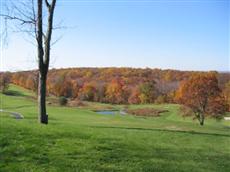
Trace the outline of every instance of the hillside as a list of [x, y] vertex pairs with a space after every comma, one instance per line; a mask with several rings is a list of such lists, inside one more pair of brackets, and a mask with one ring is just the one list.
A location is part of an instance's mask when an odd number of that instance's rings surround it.
[[[67, 69], [51, 69], [49, 72], [47, 82], [47, 90], [48, 94], [58, 96], [64, 96], [69, 98], [90, 101], [111, 103], [118, 104], [134, 104], [159, 102], [166, 103], [173, 103], [174, 95], [179, 86], [180, 82], [188, 79], [191, 75], [199, 73], [206, 73], [208, 72], [186, 71], [152, 69], [148, 68], [144, 69], [132, 68], [69, 68]], [[37, 71], [24, 71], [20, 72], [11, 73], [11, 82], [15, 84], [31, 90], [37, 91], [38, 77]], [[230, 80], [230, 73], [219, 73], [215, 72], [217, 76], [220, 88], [224, 88], [225, 84]], [[149, 95], [152, 97], [145, 97]]]
[[92, 171], [191, 171], [201, 172], [206, 171], [212, 172], [221, 171], [225, 172], [230, 169], [229, 163], [230, 153], [229, 145], [230, 139], [229, 131], [230, 123], [227, 121], [218, 121], [211, 119], [206, 119], [206, 125], [201, 127], [198, 123], [190, 118], [182, 118], [178, 109], [178, 105], [169, 104], [161, 105], [131, 105], [127, 107], [133, 109], [146, 107], [169, 110], [158, 117], [147, 118], [128, 115], [122, 115], [118, 113], [114, 115], [108, 115], [98, 114], [92, 110], [96, 107], [102, 109], [111, 106], [115, 109], [122, 109], [123, 105], [113, 105], [94, 103], [89, 103], [85, 108], [73, 108], [48, 106], [49, 120], [49, 125], [45, 126], [37, 123], [37, 108], [36, 101], [33, 93], [20, 87], [11, 85], [9, 90], [12, 94], [7, 96], [1, 94], [1, 98], [2, 109], [23, 114], [24, 118], [18, 120], [11, 117], [9, 113], [0, 112], [1, 125], [0, 136], [0, 167], [1, 171]]

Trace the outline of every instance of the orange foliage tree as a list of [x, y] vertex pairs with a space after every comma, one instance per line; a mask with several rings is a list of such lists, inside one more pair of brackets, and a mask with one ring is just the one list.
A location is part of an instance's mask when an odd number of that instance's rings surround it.
[[0, 72], [0, 92], [1, 90], [4, 94], [6, 92], [9, 86], [10, 80], [10, 74], [8, 73], [3, 73], [1, 74]]
[[82, 100], [90, 101], [94, 101], [94, 100], [96, 89], [94, 85], [94, 83], [84, 83], [83, 87], [81, 89], [79, 94], [79, 98]]
[[226, 101], [228, 105], [228, 111], [230, 111], [230, 81], [228, 81], [225, 85], [225, 86], [222, 93], [224, 98], [225, 98]]
[[140, 96], [140, 89], [139, 91], [138, 87], [136, 87], [131, 90], [131, 94], [129, 98], [128, 99], [128, 103], [131, 104], [137, 104], [141, 103]]
[[219, 116], [225, 112], [225, 104], [222, 99], [220, 94], [221, 92], [218, 86], [218, 81], [216, 77], [216, 73], [210, 72], [211, 73], [196, 74], [192, 75], [188, 80], [182, 83], [181, 84], [176, 94], [175, 98], [179, 103], [183, 104], [192, 109], [192, 110], [199, 121], [200, 125], [204, 125], [204, 122], [205, 114], [209, 115], [214, 114], [218, 114], [218, 117]]
[[126, 94], [127, 94], [125, 87], [125, 85], [122, 80], [118, 79], [114, 79], [107, 85], [106, 90], [106, 98], [109, 102], [119, 104], [123, 103], [127, 103], [127, 99], [128, 99]]

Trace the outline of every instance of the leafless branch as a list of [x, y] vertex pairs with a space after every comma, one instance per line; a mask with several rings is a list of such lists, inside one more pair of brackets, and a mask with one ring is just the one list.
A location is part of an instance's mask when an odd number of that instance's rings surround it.
[[31, 20], [25, 20], [21, 18], [14, 16], [12, 16], [4, 14], [0, 14], [1, 17], [4, 17], [4, 19], [9, 20], [16, 20], [22, 23], [21, 24], [21, 25], [28, 24], [35, 24], [35, 21]]
[[55, 45], [57, 42], [61, 40], [63, 36], [59, 36], [58, 38], [51, 43], [51, 47]]
[[50, 8], [50, 2], [49, 4], [48, 0], [45, 0], [46, 5], [49, 10]]

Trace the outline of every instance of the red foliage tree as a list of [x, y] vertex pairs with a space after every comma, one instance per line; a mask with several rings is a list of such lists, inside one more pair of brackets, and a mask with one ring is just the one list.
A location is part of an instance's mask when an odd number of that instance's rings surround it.
[[[220, 107], [224, 109], [222, 99], [217, 99], [220, 95], [220, 90], [218, 86], [218, 81], [216, 77], [216, 73], [211, 73], [203, 74], [195, 74], [190, 77], [187, 81], [183, 82], [179, 88], [179, 89], [176, 94], [176, 100], [180, 103], [185, 105], [192, 109], [192, 110], [198, 119], [201, 125], [205, 124], [204, 123], [205, 114], [215, 114], [217, 113], [216, 109]], [[223, 114], [223, 111], [219, 111], [218, 114], [219, 115]]]
[[128, 100], [128, 103], [131, 104], [137, 104], [141, 103], [140, 96], [140, 89], [139, 91], [138, 87], [136, 87], [131, 90], [131, 94]]
[[123, 81], [119, 79], [114, 79], [107, 85], [106, 92], [106, 98], [109, 102], [119, 104], [128, 102], [126, 101], [127, 95], [126, 97], [125, 87]]
[[228, 107], [228, 111], [230, 111], [230, 81], [229, 81], [225, 84], [222, 94], [224, 98], [227, 103]]
[[96, 89], [94, 85], [94, 83], [90, 82], [92, 83], [84, 83], [83, 87], [81, 89], [79, 94], [79, 98], [82, 100], [90, 101], [94, 101], [94, 100]]

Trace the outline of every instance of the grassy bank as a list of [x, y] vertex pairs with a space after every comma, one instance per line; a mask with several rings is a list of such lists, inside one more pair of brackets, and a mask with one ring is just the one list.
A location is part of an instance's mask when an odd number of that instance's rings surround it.
[[[180, 106], [171, 104], [163, 105], [133, 105], [128, 108], [136, 108], [151, 107], [168, 110], [159, 117], [146, 118], [127, 115], [101, 115], [92, 111], [92, 107], [107, 107], [108, 105], [93, 103], [88, 103], [88, 107], [80, 108], [48, 106], [49, 120], [49, 126], [41, 125], [37, 123], [37, 112], [36, 101], [33, 97], [33, 93], [15, 86], [10, 86], [11, 95], [1, 95], [1, 108], [8, 111], [14, 111], [23, 114], [24, 119], [17, 120], [1, 111], [0, 122], [0, 171], [178, 171], [229, 171], [230, 167], [229, 163], [230, 155], [230, 123], [227, 121], [216, 121], [212, 119], [206, 119], [205, 126], [201, 127], [196, 120], [189, 118], [182, 118], [178, 110]], [[109, 105], [117, 109], [122, 108], [122, 106]]]

